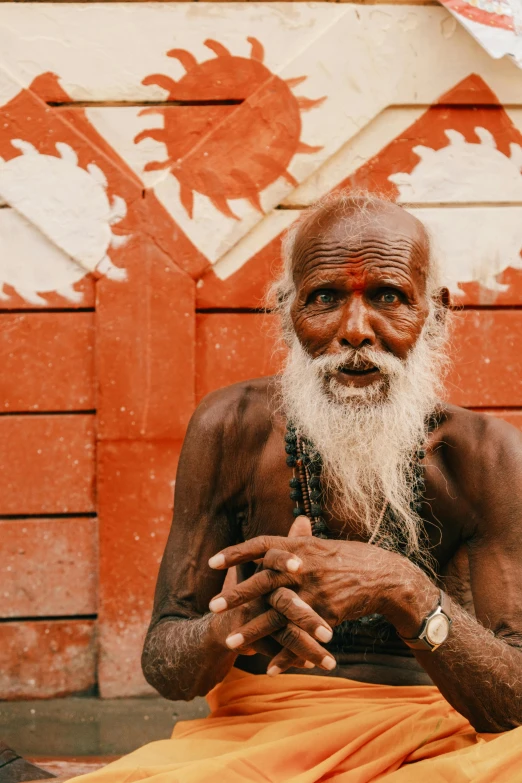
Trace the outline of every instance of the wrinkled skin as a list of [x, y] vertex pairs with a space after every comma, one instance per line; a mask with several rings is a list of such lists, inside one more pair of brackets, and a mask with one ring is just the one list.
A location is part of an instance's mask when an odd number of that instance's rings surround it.
[[[453, 599], [453, 623], [449, 639], [436, 652], [412, 651], [396, 639], [376, 651], [362, 642], [337, 656], [337, 668], [325, 646], [334, 625], [374, 612], [384, 615], [404, 638], [415, 636], [426, 616], [437, 605], [439, 586], [405, 558], [360, 541], [354, 521], [326, 516], [332, 540], [313, 540], [306, 520], [300, 519], [292, 529], [292, 505], [287, 489], [291, 472], [285, 462], [283, 417], [275, 413], [273, 379], [261, 379], [232, 386], [206, 397], [194, 415], [184, 445], [177, 478], [174, 521], [160, 571], [152, 620], [142, 660], [147, 679], [167, 698], [189, 698], [208, 691], [234, 665], [258, 673], [314, 665], [311, 674], [332, 674], [357, 680], [395, 684], [435, 683], [452, 705], [482, 731], [501, 731], [522, 724], [522, 588], [518, 574], [522, 545], [518, 530], [522, 504], [522, 437], [515, 429], [498, 419], [441, 403], [438, 427], [429, 435], [424, 462], [426, 489], [422, 512], [440, 580]], [[357, 242], [346, 238], [346, 222], [354, 217], [324, 214], [303, 227], [296, 244], [294, 275], [298, 292], [291, 316], [297, 336], [312, 357], [366, 344], [404, 359], [418, 338], [428, 310], [424, 286], [428, 246], [420, 223], [396, 206], [387, 205], [359, 230]], [[376, 382], [378, 374], [342, 374], [338, 381], [360, 385]], [[240, 585], [223, 587], [227, 567], [238, 565]]]

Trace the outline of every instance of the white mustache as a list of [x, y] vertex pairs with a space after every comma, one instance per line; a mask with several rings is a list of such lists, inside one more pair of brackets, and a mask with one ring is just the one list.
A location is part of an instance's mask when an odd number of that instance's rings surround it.
[[343, 369], [363, 370], [373, 367], [377, 368], [383, 375], [390, 376], [399, 375], [404, 368], [404, 362], [391, 354], [365, 346], [359, 349], [346, 349], [339, 353], [328, 355], [319, 356], [311, 360], [313, 367], [319, 372], [324, 375]]

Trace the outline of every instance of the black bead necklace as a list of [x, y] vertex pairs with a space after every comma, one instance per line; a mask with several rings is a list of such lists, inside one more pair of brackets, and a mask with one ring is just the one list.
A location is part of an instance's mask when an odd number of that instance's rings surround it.
[[285, 438], [287, 455], [286, 462], [293, 470], [293, 476], [290, 482], [290, 497], [295, 503], [293, 514], [295, 518], [301, 515], [307, 515], [311, 522], [313, 535], [324, 539], [328, 538], [328, 528], [323, 518], [321, 477], [322, 463], [320, 456], [312, 446], [298, 434], [294, 425], [288, 421]]

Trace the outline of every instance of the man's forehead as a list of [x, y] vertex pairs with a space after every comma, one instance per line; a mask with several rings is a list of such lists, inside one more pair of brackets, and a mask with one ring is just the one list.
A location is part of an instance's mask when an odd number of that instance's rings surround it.
[[363, 210], [355, 207], [341, 210], [326, 210], [317, 212], [305, 220], [296, 237], [293, 255], [293, 271], [298, 277], [323, 265], [351, 264], [364, 258], [367, 262], [378, 261], [389, 267], [397, 266], [426, 278], [429, 261], [429, 242], [426, 230], [419, 220], [395, 204], [383, 202]]

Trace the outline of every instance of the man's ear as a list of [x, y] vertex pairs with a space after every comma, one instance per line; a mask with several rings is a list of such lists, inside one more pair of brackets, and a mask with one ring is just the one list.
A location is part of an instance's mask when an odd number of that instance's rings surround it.
[[440, 320], [445, 320], [446, 316], [446, 312], [450, 309], [451, 305], [451, 301], [449, 289], [446, 287], [441, 287], [437, 292], [434, 298], [438, 306], [437, 311], [437, 318]]

